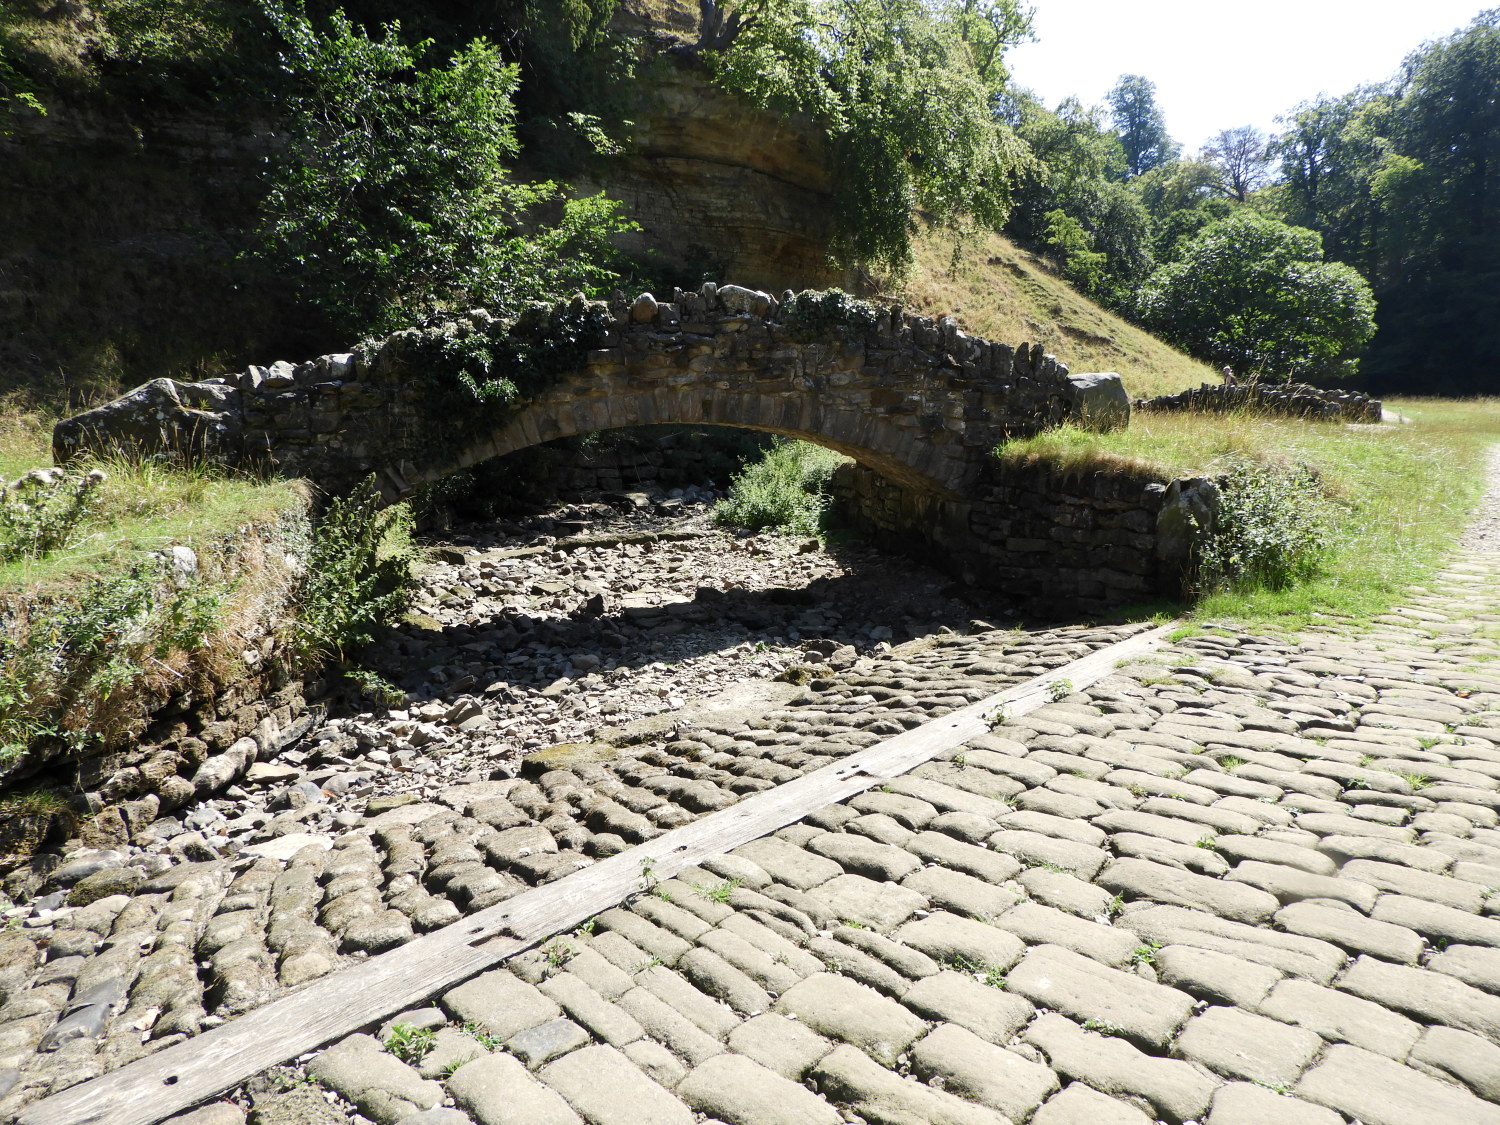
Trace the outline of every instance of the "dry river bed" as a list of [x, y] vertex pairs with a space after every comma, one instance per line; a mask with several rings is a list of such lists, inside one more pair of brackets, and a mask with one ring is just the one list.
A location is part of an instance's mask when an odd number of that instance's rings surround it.
[[[1185, 636], [1086, 685], [1055, 681], [1055, 700], [896, 778], [663, 880], [650, 877], [590, 922], [331, 1046], [240, 1082], [191, 1118], [195, 1125], [564, 1125], [884, 1123], [1450, 1125], [1500, 1120], [1500, 554], [1486, 530], [1397, 611], [1362, 629], [1332, 620], [1292, 638], [1217, 629]], [[329, 720], [261, 763], [277, 770], [198, 808], [141, 856], [72, 858], [51, 907], [26, 906], [0, 944], [1, 1117], [131, 1062], [477, 911], [636, 847], [1139, 631], [1141, 626], [997, 629], [919, 568], [852, 552], [802, 554], [795, 543], [715, 537], [637, 544], [627, 572], [565, 525], [557, 543], [463, 542], [429, 585], [426, 627], [391, 640], [390, 658], [411, 669], [406, 706]], [[518, 752], [567, 743], [516, 772]], [[730, 614], [762, 613], [715, 643]], [[793, 664], [792, 684], [765, 678]]]

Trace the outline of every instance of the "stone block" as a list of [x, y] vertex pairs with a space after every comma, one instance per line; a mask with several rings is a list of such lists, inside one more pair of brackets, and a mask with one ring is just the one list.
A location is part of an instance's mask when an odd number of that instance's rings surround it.
[[779, 1014], [793, 1016], [819, 1035], [856, 1046], [884, 1065], [891, 1066], [928, 1027], [925, 1023], [899, 1004], [868, 987], [832, 974], [820, 973], [807, 978], [779, 998], [774, 1007]]
[[1006, 988], [1036, 1003], [1137, 1042], [1159, 1049], [1165, 1046], [1192, 1012], [1194, 1000], [1184, 993], [1105, 966], [1059, 946], [1045, 945], [1032, 948], [1008, 976]]
[[593, 1125], [639, 1125], [644, 1121], [655, 1125], [695, 1125], [694, 1114], [685, 1104], [648, 1076], [624, 1054], [609, 1046], [594, 1046], [573, 1052], [543, 1068], [539, 1076]]
[[726, 1054], [714, 1057], [695, 1068], [677, 1087], [676, 1093], [697, 1111], [730, 1125], [842, 1125], [842, 1116], [834, 1108], [801, 1085], [743, 1056]]
[[1042, 1051], [1058, 1073], [1104, 1093], [1144, 1098], [1167, 1120], [1177, 1122], [1200, 1119], [1208, 1108], [1217, 1082], [1187, 1062], [1148, 1055], [1121, 1039], [1088, 1032], [1063, 1016], [1044, 1012], [1024, 1033], [1025, 1040]]
[[490, 1035], [503, 1040], [521, 1031], [561, 1016], [561, 1009], [543, 993], [505, 970], [495, 970], [481, 975], [444, 994], [441, 1002], [457, 1021], [478, 1023]]
[[1397, 1059], [1403, 1059], [1421, 1033], [1420, 1025], [1376, 1003], [1300, 980], [1287, 980], [1279, 983], [1259, 1005], [1258, 1010], [1274, 1019], [1306, 1028], [1333, 1042], [1344, 1042]]
[[1293, 1091], [1297, 1096], [1355, 1118], [1367, 1125], [1452, 1125], [1458, 1121], [1468, 1125], [1500, 1125], [1500, 1107], [1481, 1100], [1462, 1087], [1435, 1079], [1383, 1056], [1345, 1045], [1330, 1046], [1323, 1059], [1303, 1076]]
[[1189, 1020], [1179, 1035], [1173, 1048], [1175, 1054], [1227, 1077], [1271, 1085], [1288, 1085], [1296, 1080], [1322, 1047], [1322, 1039], [1312, 1031], [1227, 1007], [1211, 1007]]
[[838, 1104], [847, 1106], [862, 1119], [877, 1125], [894, 1125], [919, 1122], [923, 1125], [1010, 1125], [1009, 1119], [993, 1110], [967, 1102], [955, 1096], [900, 1076], [881, 1066], [853, 1047], [841, 1045], [814, 1067], [812, 1074], [824, 1096]]
[[970, 974], [947, 970], [912, 984], [900, 997], [901, 1003], [926, 1020], [946, 1021], [967, 1029], [988, 1042], [1000, 1045], [1006, 1044], [1031, 1018], [1035, 1010], [1032, 1004], [1023, 998], [981, 981]]
[[914, 1045], [911, 1052], [913, 1068], [916, 1074], [931, 1083], [935, 1077], [941, 1079], [943, 1089], [997, 1110], [1012, 1120], [1023, 1120], [1059, 1086], [1053, 1070], [996, 1045], [955, 1024], [941, 1023]]

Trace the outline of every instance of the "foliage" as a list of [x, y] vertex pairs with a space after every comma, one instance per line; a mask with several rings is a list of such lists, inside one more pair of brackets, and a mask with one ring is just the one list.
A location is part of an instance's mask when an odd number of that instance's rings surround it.
[[1027, 144], [1035, 158], [1019, 179], [1016, 205], [1007, 227], [1019, 237], [1056, 255], [1064, 276], [1086, 293], [1108, 304], [1115, 304], [1150, 271], [1152, 264], [1150, 220], [1134, 189], [1120, 182], [1128, 170], [1120, 139], [1104, 127], [1099, 111], [1086, 109], [1075, 99], [1066, 99], [1052, 112], [1027, 95], [1013, 100], [1009, 112], [1019, 137]]
[[296, 600], [295, 641], [301, 652], [309, 657], [343, 656], [349, 651], [370, 644], [378, 627], [395, 620], [408, 608], [413, 587], [412, 566], [414, 560], [408, 510], [401, 506], [381, 510], [381, 497], [371, 476], [345, 497], [332, 499], [316, 528]]
[[1112, 122], [1124, 152], [1128, 174], [1134, 177], [1171, 162], [1181, 149], [1167, 131], [1164, 116], [1155, 99], [1155, 85], [1142, 75], [1121, 75], [1116, 84], [1106, 95], [1111, 111]]
[[612, 281], [610, 237], [625, 226], [616, 204], [602, 197], [562, 200], [560, 219], [524, 235], [517, 230], [529, 213], [560, 198], [555, 184], [518, 184], [508, 178], [507, 162], [517, 154], [513, 105], [518, 73], [487, 40], [475, 39], [439, 65], [421, 67], [432, 43], [404, 44], [395, 23], [374, 38], [336, 10], [321, 33], [300, 8], [267, 8], [286, 45], [281, 60], [293, 89], [282, 109], [289, 125], [288, 153], [271, 168], [260, 233], [260, 256], [347, 332], [383, 332], [437, 310], [481, 304], [504, 310], [527, 298], [556, 299], [577, 288], [596, 289]]
[[61, 469], [36, 469], [9, 484], [0, 479], [0, 565], [24, 558], [40, 559], [63, 547], [93, 508], [98, 486], [108, 478], [101, 469], [68, 472]]
[[1098, 290], [1107, 256], [1092, 249], [1093, 240], [1080, 222], [1059, 208], [1045, 214], [1044, 240], [1046, 245], [1058, 258], [1064, 278], [1084, 292], [1093, 292]]
[[1216, 170], [1218, 178], [1215, 187], [1224, 194], [1242, 203], [1246, 201], [1250, 193], [1265, 184], [1269, 178], [1271, 158], [1269, 138], [1253, 126], [1243, 126], [1222, 131], [1215, 135], [1204, 148], [1201, 160]]
[[11, 763], [40, 742], [59, 742], [72, 749], [106, 741], [115, 732], [117, 693], [139, 681], [148, 662], [164, 667], [167, 656], [199, 649], [217, 624], [226, 590], [193, 581], [166, 581], [162, 564], [145, 559], [126, 569], [106, 574], [60, 596], [38, 597], [0, 607], [0, 766]]
[[1320, 99], [1296, 108], [1276, 144], [1284, 181], [1281, 202], [1287, 218], [1323, 233], [1329, 256], [1359, 268], [1380, 298], [1380, 326], [1364, 369], [1375, 386], [1476, 391], [1492, 389], [1500, 361], [1500, 125], [1500, 8], [1492, 8], [1452, 35], [1415, 50], [1391, 82], [1359, 88], [1341, 97]]
[[1008, 464], [1045, 463], [1067, 473], [1130, 472], [1163, 482], [1177, 476], [1212, 476], [1240, 462], [1307, 464], [1316, 468], [1330, 521], [1320, 574], [1286, 589], [1225, 589], [1203, 595], [1192, 611], [1196, 619], [1280, 629], [1329, 624], [1330, 619], [1359, 620], [1386, 612], [1414, 584], [1426, 584], [1448, 555], [1483, 495], [1487, 457], [1500, 435], [1500, 399], [1410, 400], [1387, 403], [1415, 421], [1409, 425], [1353, 428], [1317, 422], [1224, 415], [1164, 414], [1138, 416], [1129, 428], [1102, 434], [1068, 427], [1009, 443], [1000, 452]]
[[399, 1022], [393, 1025], [385, 1040], [384, 1044], [388, 1052], [403, 1062], [414, 1065], [419, 1064], [436, 1044], [436, 1034], [431, 1028], [419, 1028], [413, 1025]]
[[875, 328], [890, 315], [883, 306], [857, 299], [839, 288], [823, 291], [805, 290], [797, 293], [779, 311], [780, 320], [794, 338], [803, 341], [828, 338], [857, 339]]
[[841, 261], [901, 269], [910, 264], [917, 209], [956, 229], [970, 221], [998, 229], [1009, 211], [1012, 179], [1027, 159], [1010, 128], [993, 113], [994, 100], [1007, 81], [1002, 53], [1029, 34], [1029, 18], [1014, 0], [745, 0], [737, 9], [743, 20], [731, 46], [706, 55], [717, 81], [760, 105], [809, 114], [829, 137], [834, 174], [834, 249]]
[[1244, 210], [1209, 225], [1185, 246], [1179, 259], [1155, 271], [1139, 296], [1138, 309], [1143, 324], [1207, 362], [1232, 366], [1238, 374], [1285, 380], [1312, 380], [1342, 377], [1356, 370], [1359, 351], [1374, 331], [1374, 301], [1368, 286], [1350, 266], [1324, 262], [1318, 235]]
[[814, 535], [820, 532], [829, 497], [828, 492], [833, 472], [844, 459], [835, 452], [807, 442], [779, 439], [760, 461], [748, 466], [733, 478], [727, 497], [714, 508], [715, 522], [745, 527], [753, 531], [769, 529], [792, 535]]
[[1315, 577], [1322, 563], [1332, 519], [1317, 473], [1307, 466], [1246, 461], [1236, 462], [1220, 480], [1220, 499], [1213, 530], [1202, 546], [1195, 582], [1201, 592], [1224, 588], [1282, 590]]
[[36, 95], [29, 81], [17, 69], [9, 58], [6, 44], [0, 40], [0, 138], [8, 134], [10, 114], [24, 110], [43, 115], [47, 114], [46, 108]]

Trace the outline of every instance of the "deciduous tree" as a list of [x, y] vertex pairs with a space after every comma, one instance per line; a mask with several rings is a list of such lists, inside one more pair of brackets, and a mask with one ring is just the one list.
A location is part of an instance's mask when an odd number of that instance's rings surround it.
[[1170, 162], [1176, 158], [1180, 148], [1167, 131], [1164, 116], [1155, 99], [1155, 85], [1142, 75], [1122, 75], [1106, 97], [1111, 109], [1112, 122], [1125, 154], [1128, 175], [1134, 177]]
[[1289, 226], [1243, 208], [1206, 228], [1185, 247], [1180, 259], [1155, 271], [1139, 296], [1138, 312], [1145, 326], [1213, 365], [1232, 365], [1237, 372], [1279, 380], [1317, 380], [1347, 376], [1356, 370], [1359, 352], [1374, 332], [1375, 301], [1368, 284], [1350, 265], [1325, 262], [1317, 232]]

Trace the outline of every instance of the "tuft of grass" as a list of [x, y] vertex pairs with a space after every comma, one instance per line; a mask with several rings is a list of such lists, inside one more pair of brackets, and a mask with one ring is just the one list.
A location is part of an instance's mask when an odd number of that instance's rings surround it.
[[738, 877], [733, 877], [713, 885], [694, 885], [694, 891], [702, 897], [711, 901], [723, 904], [727, 903], [734, 890], [742, 884], [743, 880]]

